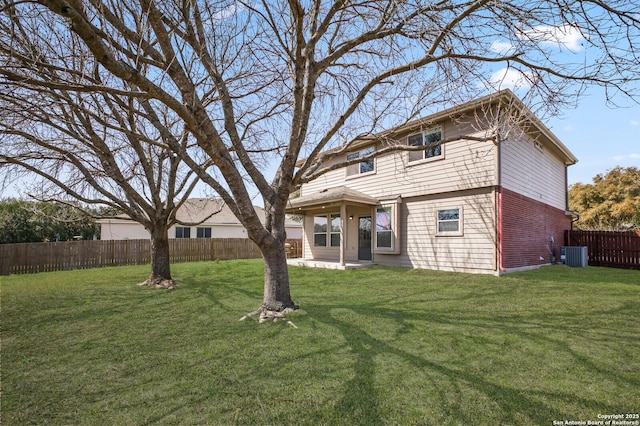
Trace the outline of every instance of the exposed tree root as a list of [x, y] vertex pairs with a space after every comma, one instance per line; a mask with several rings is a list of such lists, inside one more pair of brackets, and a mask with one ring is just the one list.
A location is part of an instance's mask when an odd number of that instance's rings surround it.
[[287, 308], [282, 311], [277, 311], [269, 310], [264, 307], [258, 309], [243, 316], [240, 320], [241, 321], [259, 314], [259, 323], [263, 323], [267, 321], [272, 320], [275, 322], [279, 320], [283, 320], [289, 325], [297, 329], [298, 327], [290, 320], [284, 316], [288, 313], [296, 311], [292, 308]]
[[158, 289], [164, 289], [171, 290], [176, 288], [177, 284], [176, 280], [170, 279], [154, 278], [150, 278], [138, 284], [138, 286], [150, 286], [154, 287]]

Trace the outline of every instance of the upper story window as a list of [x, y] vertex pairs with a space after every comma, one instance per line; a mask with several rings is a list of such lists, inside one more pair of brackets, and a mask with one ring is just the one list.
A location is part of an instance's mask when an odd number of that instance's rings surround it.
[[188, 227], [182, 227], [178, 226], [176, 227], [175, 228], [175, 238], [190, 238], [190, 228]]
[[[346, 171], [346, 175], [349, 176], [357, 175], [374, 172], [375, 170], [375, 158], [371, 158], [367, 160], [347, 166]], [[365, 157], [371, 154], [375, 151], [374, 147], [369, 147], [356, 152], [351, 153], [346, 156], [347, 161]]]
[[424, 150], [416, 151], [409, 151], [409, 162], [433, 158], [442, 158], [443, 154], [443, 146], [438, 144], [442, 139], [442, 131], [441, 127], [434, 127], [423, 132], [409, 136], [408, 141], [408, 146], [421, 146], [425, 147]]

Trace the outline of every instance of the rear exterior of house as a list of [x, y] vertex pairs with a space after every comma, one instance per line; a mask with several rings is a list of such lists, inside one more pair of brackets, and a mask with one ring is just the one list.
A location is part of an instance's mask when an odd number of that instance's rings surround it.
[[[350, 262], [370, 262], [383, 265], [466, 272], [495, 274], [549, 264], [559, 249], [564, 230], [570, 228], [572, 218], [567, 209], [567, 166], [576, 162], [575, 158], [549, 130], [532, 115], [510, 91], [505, 91], [426, 118], [390, 131], [376, 140], [354, 144], [355, 148], [333, 161], [338, 162], [360, 158], [394, 144], [425, 147], [415, 151], [394, 151], [324, 174], [302, 186], [299, 198], [290, 200], [289, 212], [303, 215], [303, 258], [335, 262], [343, 266]], [[526, 112], [527, 121], [519, 120], [518, 131], [501, 129], [506, 120], [500, 119], [501, 132], [494, 132], [498, 122], [492, 119], [513, 108]], [[448, 141], [438, 147], [429, 145], [433, 141]]]

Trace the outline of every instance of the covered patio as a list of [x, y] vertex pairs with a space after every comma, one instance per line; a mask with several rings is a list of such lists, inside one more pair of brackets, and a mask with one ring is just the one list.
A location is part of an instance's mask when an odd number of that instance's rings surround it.
[[289, 200], [287, 214], [303, 215], [303, 243], [302, 258], [294, 259], [289, 259], [288, 263], [292, 265], [336, 269], [351, 269], [369, 266], [374, 263], [372, 244], [372, 231], [375, 230], [376, 208], [379, 204], [379, 200], [363, 193], [344, 186], [339, 186]]

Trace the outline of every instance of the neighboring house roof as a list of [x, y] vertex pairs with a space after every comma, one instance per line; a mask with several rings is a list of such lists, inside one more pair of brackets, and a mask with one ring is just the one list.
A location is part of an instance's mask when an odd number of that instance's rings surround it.
[[289, 200], [288, 206], [287, 210], [293, 213], [298, 209], [307, 208], [319, 205], [325, 205], [333, 203], [351, 202], [372, 205], [377, 205], [379, 201], [375, 198], [363, 193], [344, 186], [339, 186], [296, 198]]
[[[183, 223], [190, 224], [225, 225], [230, 225], [241, 226], [240, 222], [235, 216], [227, 205], [221, 199], [199, 198], [193, 198], [187, 200], [179, 209], [176, 215], [177, 220]], [[132, 220], [126, 215], [122, 214], [111, 218], [99, 219], [97, 223], [109, 223], [115, 220], [124, 221], [128, 222]], [[285, 226], [302, 226], [301, 223], [294, 221], [287, 217], [285, 221]], [[254, 206], [255, 210], [264, 224], [264, 209], [258, 206]]]
[[[539, 119], [511, 90], [506, 89], [442, 111], [380, 133], [369, 138], [353, 142], [349, 148], [351, 150], [370, 144], [375, 140], [382, 139], [392, 139], [396, 136], [422, 127], [426, 125], [432, 125], [440, 121], [455, 117], [468, 112], [494, 104], [502, 104], [511, 106], [509, 110], [529, 123], [531, 127], [527, 126], [526, 131], [534, 134], [538, 134], [545, 138], [561, 155], [565, 164], [570, 165], [577, 163], [578, 159], [571, 152]], [[296, 167], [301, 167], [307, 159], [303, 158], [296, 163]], [[339, 151], [345, 147], [338, 147], [326, 152]]]
[[[200, 223], [202, 222], [220, 224], [241, 224], [235, 216], [221, 199], [194, 198], [186, 201], [177, 211], [176, 218], [179, 222], [188, 223]], [[265, 215], [262, 209], [254, 206], [258, 214], [261, 218]]]

